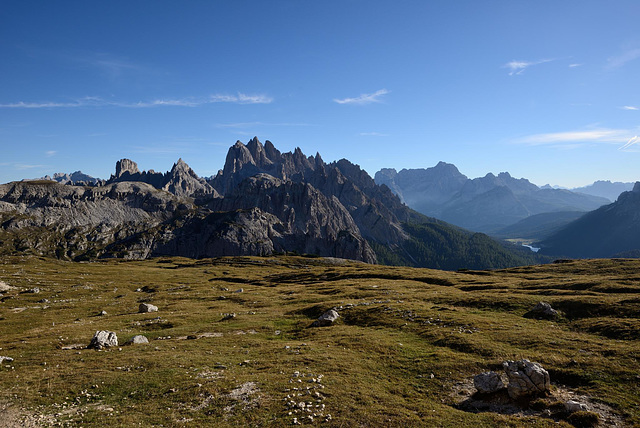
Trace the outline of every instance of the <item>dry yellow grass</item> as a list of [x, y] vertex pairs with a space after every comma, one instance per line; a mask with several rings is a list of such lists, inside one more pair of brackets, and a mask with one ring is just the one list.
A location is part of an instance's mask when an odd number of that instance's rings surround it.
[[[0, 280], [15, 287], [0, 296], [0, 355], [15, 359], [0, 366], [0, 415], [17, 423], [76, 426], [288, 426], [296, 419], [303, 424], [326, 426], [559, 426], [553, 419], [524, 414], [472, 413], [458, 409], [473, 375], [497, 367], [503, 360], [525, 358], [537, 361], [550, 371], [557, 398], [573, 392], [611, 410], [609, 423], [640, 424], [640, 392], [637, 359], [640, 354], [640, 262], [628, 260], [583, 261], [496, 271], [447, 272], [423, 269], [378, 266], [320, 258], [282, 257], [197, 260], [170, 258], [126, 262], [115, 260], [78, 264], [34, 257], [5, 257], [0, 260]], [[121, 343], [140, 333], [151, 343], [97, 351], [84, 349], [97, 329], [116, 332]], [[546, 301], [564, 313], [561, 319], [549, 322], [522, 317], [538, 301]], [[340, 320], [330, 327], [308, 328], [314, 319], [332, 306], [340, 308]], [[141, 301], [159, 306], [158, 313], [137, 313]], [[23, 293], [37, 287], [40, 293]], [[231, 312], [237, 316], [223, 320]]]

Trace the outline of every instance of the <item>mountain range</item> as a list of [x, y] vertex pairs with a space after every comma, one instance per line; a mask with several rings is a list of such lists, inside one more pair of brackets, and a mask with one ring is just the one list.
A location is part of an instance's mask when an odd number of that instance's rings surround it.
[[483, 234], [473, 233], [423, 215], [409, 208], [386, 186], [378, 186], [364, 170], [347, 160], [325, 163], [319, 155], [305, 156], [299, 148], [292, 152], [281, 154], [269, 140], [264, 145], [256, 137], [245, 144], [239, 141], [229, 149], [223, 169], [209, 180], [200, 177], [181, 159], [168, 172], [140, 171], [133, 160], [123, 159], [116, 163], [115, 173], [107, 180], [99, 180], [93, 185], [69, 185], [46, 180], [8, 183], [0, 186], [0, 252], [28, 252], [76, 260], [89, 260], [103, 257], [142, 258], [164, 255], [174, 255], [198, 258], [231, 255], [266, 255], [283, 252], [304, 253], [382, 263], [451, 269], [466, 268], [495, 268], [533, 263], [541, 260], [529, 251], [490, 238]]
[[375, 174], [376, 183], [385, 185], [395, 193], [410, 207], [426, 215], [435, 217], [467, 229], [493, 234], [503, 234], [505, 228], [529, 217], [545, 213], [557, 213], [557, 217], [552, 223], [562, 222], [566, 217], [566, 212], [587, 212], [612, 202], [604, 197], [575, 192], [563, 189], [541, 188], [523, 178], [517, 180], [505, 171], [497, 175], [489, 173], [483, 177], [470, 179], [461, 173], [454, 164], [439, 162], [435, 167], [424, 169], [404, 169], [398, 172], [394, 169], [383, 169]]

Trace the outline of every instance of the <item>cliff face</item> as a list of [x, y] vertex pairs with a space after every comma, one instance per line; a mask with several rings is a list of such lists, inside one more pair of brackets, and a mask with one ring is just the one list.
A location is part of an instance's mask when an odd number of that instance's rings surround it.
[[17, 182], [0, 185], [0, 231], [3, 250], [7, 251], [28, 249], [44, 255], [68, 258], [94, 258], [108, 253], [106, 246], [145, 230], [151, 229], [168, 220], [178, 211], [193, 209], [193, 205], [166, 192], [160, 191], [145, 183], [133, 182], [116, 183], [102, 187], [89, 187], [64, 185], [53, 182]]

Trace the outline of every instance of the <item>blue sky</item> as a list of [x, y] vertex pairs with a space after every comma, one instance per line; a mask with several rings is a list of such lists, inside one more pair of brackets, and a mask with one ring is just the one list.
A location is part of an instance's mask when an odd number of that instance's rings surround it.
[[548, 183], [572, 187], [599, 180], [640, 181], [640, 15], [640, 2], [635, 0], [597, 1], [454, 1], [294, 0], [278, 1], [3, 1], [0, 14], [0, 182], [78, 170], [107, 179], [119, 158], [135, 159], [141, 169], [168, 170], [180, 156], [201, 176], [213, 175], [223, 167], [227, 150], [236, 140], [269, 139], [283, 152], [299, 146], [308, 156], [319, 151], [325, 161], [347, 158], [372, 174], [381, 168], [428, 168], [440, 161], [453, 163], [470, 178], [506, 171], [540, 185]]

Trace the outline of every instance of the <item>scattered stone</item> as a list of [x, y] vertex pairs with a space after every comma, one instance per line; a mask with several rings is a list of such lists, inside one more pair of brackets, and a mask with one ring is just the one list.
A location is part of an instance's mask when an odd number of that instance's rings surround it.
[[474, 385], [478, 392], [482, 394], [489, 394], [494, 393], [506, 387], [505, 386], [501, 378], [500, 374], [491, 371], [476, 375], [474, 378]]
[[147, 344], [150, 342], [149, 341], [146, 336], [141, 335], [137, 335], [133, 337], [128, 341], [125, 343], [129, 345], [140, 344]]
[[154, 305], [147, 303], [141, 303], [139, 306], [139, 313], [145, 313], [156, 312], [158, 311], [158, 307]]
[[552, 308], [550, 304], [545, 302], [540, 302], [532, 309], [523, 315], [528, 318], [530, 318], [551, 320], [556, 319], [559, 315], [558, 311]]
[[115, 332], [103, 331], [97, 331], [94, 335], [87, 349], [101, 349], [109, 347], [118, 347], [118, 341], [117, 336]]
[[9, 363], [14, 361], [14, 359], [10, 357], [4, 356], [0, 356], [0, 364], [4, 363], [5, 361]]
[[230, 412], [239, 406], [243, 411], [257, 406], [259, 402], [258, 398], [253, 396], [260, 392], [255, 382], [247, 382], [230, 391], [230, 393], [225, 395], [228, 398], [237, 402], [224, 408], [224, 412]]
[[27, 290], [24, 291], [24, 293], [36, 294], [41, 292], [40, 291], [39, 287], [34, 287], [34, 288]]
[[565, 403], [565, 407], [567, 411], [571, 413], [581, 411], [587, 411], [588, 407], [584, 404], [573, 400], [570, 400]]
[[317, 320], [312, 323], [311, 327], [320, 327], [332, 325], [339, 317], [338, 312], [334, 309], [330, 309], [320, 316]]
[[108, 313], [104, 310], [103, 310], [97, 315], [100, 316], [106, 316], [107, 314]]
[[509, 383], [507, 387], [509, 396], [514, 399], [538, 396], [549, 391], [550, 387], [550, 378], [548, 373], [540, 364], [531, 362], [528, 360], [524, 359], [517, 361], [507, 361], [503, 362], [503, 367], [509, 379]]
[[223, 321], [224, 321], [236, 318], [236, 314], [234, 313], [227, 313], [229, 314], [224, 314], [222, 319], [220, 320]]
[[245, 289], [241, 288], [233, 292], [236, 293], [241, 293], [245, 291], [243, 290]]
[[13, 287], [9, 285], [5, 282], [4, 281], [0, 281], [0, 292], [6, 292], [11, 290], [15, 287]]

